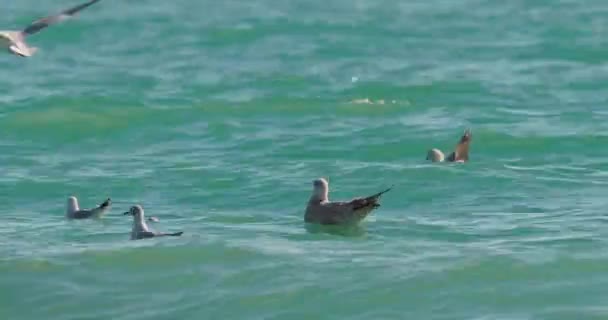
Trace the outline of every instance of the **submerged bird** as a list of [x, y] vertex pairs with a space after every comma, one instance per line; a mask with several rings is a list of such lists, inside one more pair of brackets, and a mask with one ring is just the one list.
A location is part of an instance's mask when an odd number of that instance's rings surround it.
[[131, 215], [134, 217], [133, 221], [133, 225], [131, 235], [131, 240], [135, 240], [149, 238], [167, 236], [181, 236], [184, 232], [168, 233], [161, 233], [152, 231], [147, 225], [145, 221], [144, 212], [143, 208], [139, 205], [134, 205], [136, 206], [132, 206], [128, 212], [124, 212], [124, 215]]
[[434, 148], [428, 151], [427, 154], [426, 160], [430, 160], [433, 162], [442, 162], [446, 161], [451, 162], [465, 162], [469, 160], [469, 147], [472, 140], [472, 135], [471, 130], [467, 129], [456, 146], [455, 150], [446, 158], [441, 150]]
[[61, 22], [72, 17], [80, 11], [101, 0], [90, 0], [90, 1], [63, 11], [60, 13], [36, 20], [24, 29], [20, 31], [0, 31], [0, 45], [6, 48], [12, 54], [22, 57], [30, 57], [37, 52], [38, 48], [28, 46], [25, 40], [27, 36], [32, 35], [40, 31], [53, 24]]
[[111, 207], [111, 199], [109, 198], [102, 203], [98, 207], [91, 209], [80, 209], [77, 198], [73, 196], [68, 198], [67, 202], [66, 217], [69, 219], [77, 219], [98, 218], [102, 217]]
[[318, 178], [313, 181], [313, 192], [308, 203], [305, 214], [305, 222], [310, 223], [314, 223], [327, 225], [350, 224], [357, 224], [369, 215], [375, 209], [380, 207], [379, 200], [381, 195], [391, 190], [392, 187], [370, 196], [362, 198], [356, 198], [346, 202], [330, 202], [328, 198], [328, 183], [326, 179], [322, 178]]

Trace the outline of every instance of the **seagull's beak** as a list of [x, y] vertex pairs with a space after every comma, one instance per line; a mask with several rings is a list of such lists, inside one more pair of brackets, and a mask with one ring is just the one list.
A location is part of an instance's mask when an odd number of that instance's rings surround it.
[[128, 211], [126, 212], [124, 212], [123, 215], [127, 215], [132, 214]]

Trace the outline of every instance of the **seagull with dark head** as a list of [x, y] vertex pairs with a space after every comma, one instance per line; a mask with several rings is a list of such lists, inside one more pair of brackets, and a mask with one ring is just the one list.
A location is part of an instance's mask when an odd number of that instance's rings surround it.
[[91, 0], [87, 2], [68, 9], [56, 14], [39, 19], [35, 21], [21, 31], [0, 31], [0, 45], [6, 48], [12, 54], [22, 57], [30, 57], [36, 53], [38, 49], [35, 47], [30, 47], [26, 42], [26, 37], [30, 36], [52, 25], [63, 21], [73, 17], [80, 11], [101, 0]]
[[318, 178], [313, 181], [313, 192], [309, 200], [305, 213], [305, 222], [327, 225], [338, 225], [357, 224], [363, 220], [374, 210], [380, 206], [379, 200], [381, 195], [391, 190], [392, 187], [367, 197], [360, 197], [347, 201], [329, 201], [328, 196], [329, 192], [328, 181], [323, 178]]
[[131, 235], [131, 240], [136, 240], [156, 237], [171, 236], [181, 236], [184, 232], [168, 233], [163, 233], [152, 231], [148, 226], [145, 220], [143, 207], [139, 205], [131, 206], [130, 211], [124, 212], [124, 215], [133, 215], [133, 225]]

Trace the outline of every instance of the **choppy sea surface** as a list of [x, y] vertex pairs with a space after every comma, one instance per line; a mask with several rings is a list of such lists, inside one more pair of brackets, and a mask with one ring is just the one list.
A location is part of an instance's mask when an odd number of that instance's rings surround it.
[[[1, 54], [0, 99], [0, 319], [54, 319], [493, 319], [608, 319], [608, 106], [608, 2], [601, 0], [569, 1], [394, 1], [346, 0], [312, 1], [104, 0], [82, 12], [76, 19], [51, 27], [27, 40], [41, 50], [30, 60]], [[321, 229], [304, 226], [303, 215], [314, 177], [330, 177], [331, 199], [345, 200], [395, 186], [372, 216], [357, 228]], [[20, 28], [39, 17], [76, 4], [73, 0], [3, 1], [0, 22], [4, 29]], [[185, 231], [183, 237], [129, 241], [131, 219], [121, 214], [136, 202], [161, 221], [151, 225], [159, 231]], [[473, 129], [470, 163], [434, 165], [424, 161], [427, 149], [434, 147], [450, 152], [465, 128]], [[94, 207], [109, 196], [115, 201], [111, 212], [101, 221], [65, 221], [65, 198], [76, 195], [83, 207]]]

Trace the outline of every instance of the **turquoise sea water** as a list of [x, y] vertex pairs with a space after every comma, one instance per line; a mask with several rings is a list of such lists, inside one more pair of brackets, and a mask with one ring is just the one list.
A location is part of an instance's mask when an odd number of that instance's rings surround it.
[[[0, 108], [0, 319], [501, 319], [608, 319], [608, 147], [608, 59], [608, 2], [601, 0], [569, 1], [390, 1], [350, 0], [311, 1], [103, 0], [74, 20], [48, 29], [28, 40], [41, 51], [30, 60], [1, 55]], [[358, 228], [321, 230], [304, 227], [303, 214], [313, 178], [329, 176], [333, 200], [370, 194], [395, 183], [395, 189], [382, 198], [382, 207]], [[3, 2], [1, 24], [6, 29], [21, 27], [40, 16], [74, 4], [74, 0], [21, 0]], [[129, 242], [131, 220], [121, 213], [137, 202], [162, 221], [151, 226], [162, 231], [186, 231], [182, 237]], [[434, 165], [424, 162], [427, 148], [436, 147], [449, 152], [467, 126], [474, 131], [470, 162], [463, 165]], [[65, 221], [65, 200], [75, 194], [83, 207], [93, 207], [109, 196], [115, 201], [111, 212], [102, 221]]]

